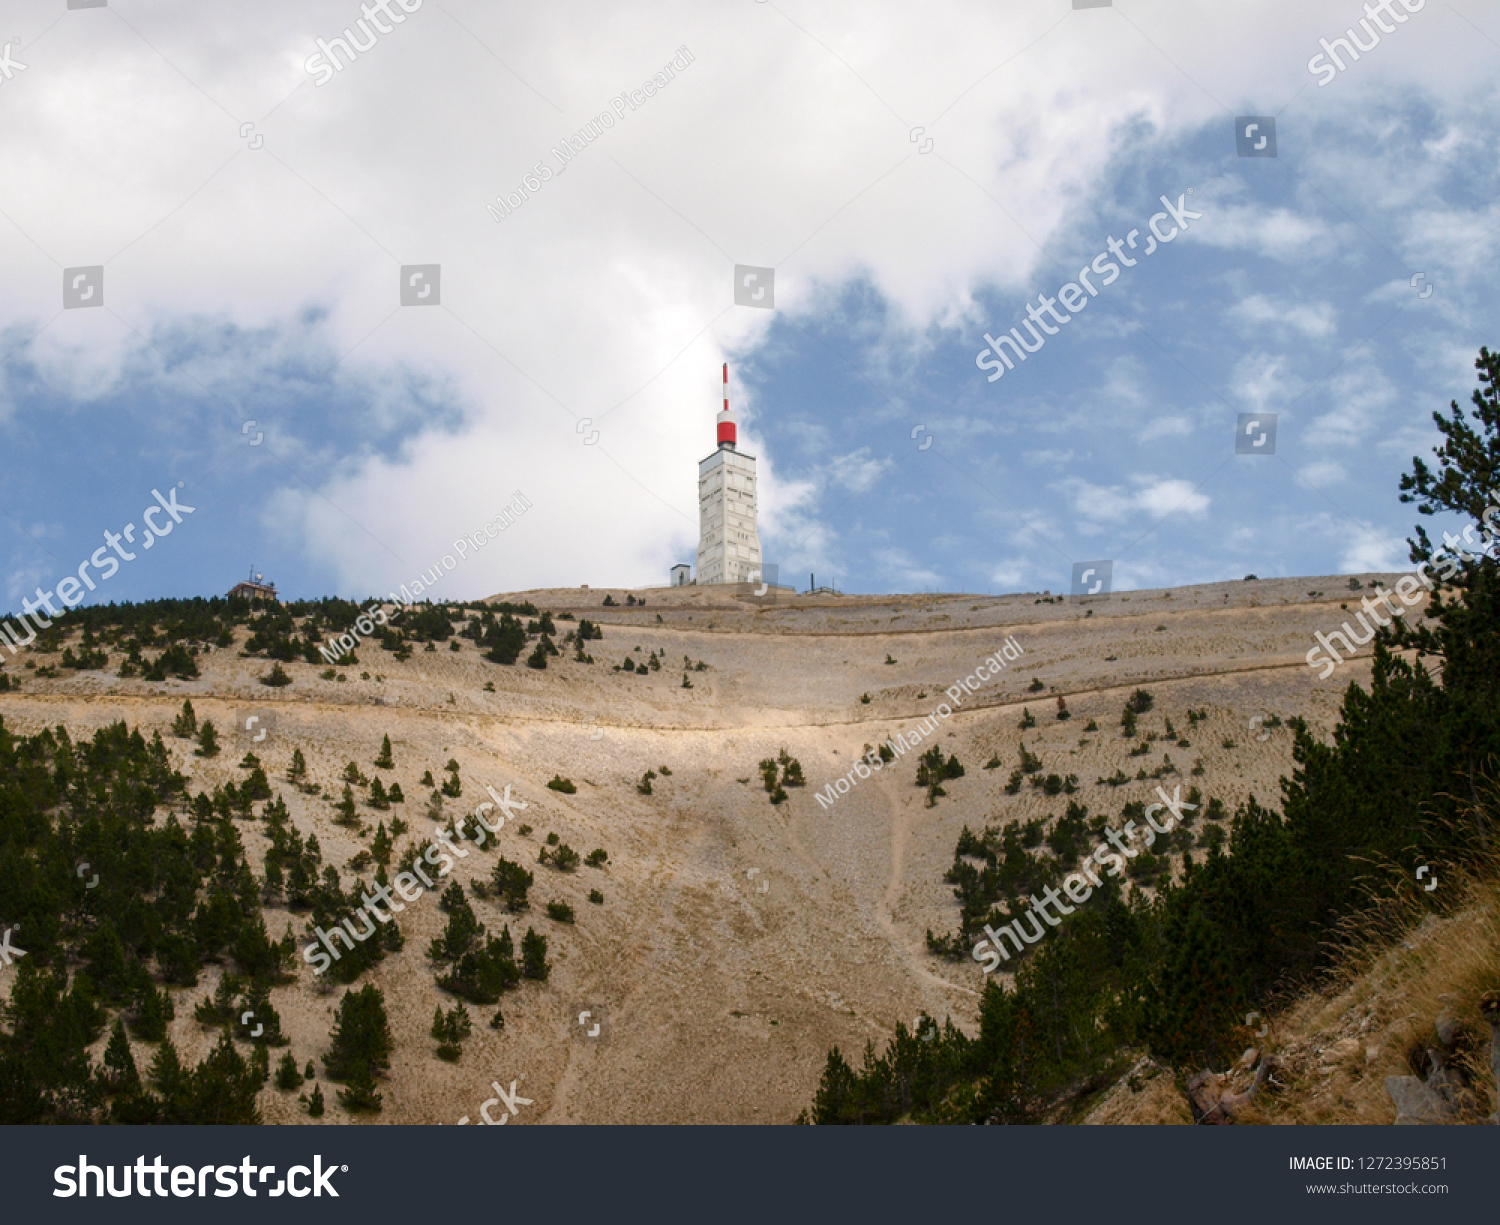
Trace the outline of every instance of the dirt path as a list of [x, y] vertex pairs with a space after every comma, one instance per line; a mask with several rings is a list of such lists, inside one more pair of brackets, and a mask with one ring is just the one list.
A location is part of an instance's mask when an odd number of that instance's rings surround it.
[[[877, 919], [887, 934], [892, 947], [899, 951], [906, 960], [914, 977], [942, 990], [945, 1003], [939, 1007], [946, 1011], [946, 1000], [955, 992], [978, 997], [980, 992], [945, 980], [931, 971], [924, 941], [900, 929], [896, 915], [904, 890], [904, 867], [907, 843], [917, 819], [911, 805], [900, 802], [883, 777], [880, 783], [881, 794], [889, 806], [890, 864], [887, 885]], [[943, 1015], [939, 1008], [928, 1008], [932, 1015]]]

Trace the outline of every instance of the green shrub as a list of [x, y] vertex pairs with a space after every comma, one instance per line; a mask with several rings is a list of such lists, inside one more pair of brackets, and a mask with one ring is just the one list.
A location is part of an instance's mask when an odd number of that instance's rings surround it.
[[467, 1010], [460, 1000], [445, 1014], [440, 1007], [435, 1010], [434, 1021], [429, 1034], [438, 1043], [436, 1052], [440, 1058], [448, 1062], [455, 1062], [460, 1058], [462, 1043], [471, 1032], [472, 1022]]

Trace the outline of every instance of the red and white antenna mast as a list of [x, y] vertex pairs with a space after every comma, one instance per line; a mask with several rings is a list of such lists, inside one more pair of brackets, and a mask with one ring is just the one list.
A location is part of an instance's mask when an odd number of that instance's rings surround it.
[[729, 405], [727, 361], [723, 367], [723, 407], [717, 417], [717, 439], [719, 447], [735, 450], [737, 438], [735, 421]]

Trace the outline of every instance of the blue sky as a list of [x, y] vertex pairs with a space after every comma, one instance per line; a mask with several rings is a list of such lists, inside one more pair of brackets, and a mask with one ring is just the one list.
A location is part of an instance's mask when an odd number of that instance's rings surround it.
[[[430, 567], [522, 490], [534, 507], [495, 545], [456, 566], [435, 594], [459, 599], [536, 586], [658, 585], [696, 546], [696, 461], [712, 448], [720, 363], [728, 360], [743, 446], [761, 461], [763, 552], [800, 587], [810, 572], [851, 592], [1065, 590], [1073, 561], [1113, 558], [1115, 588], [1403, 567], [1414, 513], [1396, 500], [1398, 476], [1436, 440], [1429, 414], [1471, 394], [1478, 346], [1496, 343], [1499, 23], [1491, 6], [1426, 4], [1323, 87], [1306, 63], [1361, 7], [1133, 3], [1076, 12], [1063, 0], [1016, 5], [872, 6], [855, 29], [833, 4], [496, 9], [422, 4], [322, 87], [303, 66], [311, 50], [360, 18], [357, 4], [323, 3], [207, 18], [186, 3], [57, 13], [38, 3], [8, 13], [25, 70], [0, 83], [0, 249], [8, 279], [0, 314], [0, 556], [10, 605], [69, 572], [176, 483], [194, 513], [89, 599], [221, 594], [254, 563], [291, 596], [382, 594]], [[1081, 268], [1190, 189], [1191, 226], [1120, 277], [1016, 369], [990, 384], [974, 357]], [[694, 58], [498, 224], [483, 208], [618, 96], [650, 79], [685, 45]], [[776, 310], [732, 305], [735, 263], [776, 269]], [[103, 309], [62, 309], [63, 269], [103, 265]], [[1278, 157], [1238, 157], [1234, 132], [1237, 116], [1275, 116]], [[1278, 415], [1275, 456], [1234, 455], [1239, 413]], [[401, 267], [441, 264], [438, 308], [399, 305]]]

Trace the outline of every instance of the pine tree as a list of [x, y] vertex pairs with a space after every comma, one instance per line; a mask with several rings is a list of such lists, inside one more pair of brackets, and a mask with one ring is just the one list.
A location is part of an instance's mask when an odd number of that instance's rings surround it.
[[269, 1051], [265, 1046], [258, 1045], [253, 1048], [251, 1057], [248, 1063], [250, 1073], [261, 1086], [268, 1083], [270, 1078]]
[[166, 1037], [168, 1020], [173, 1019], [174, 1010], [169, 994], [157, 988], [146, 978], [138, 995], [135, 1016], [131, 1024], [131, 1030], [138, 1040], [149, 1042], [160, 1042]]
[[527, 907], [527, 893], [534, 881], [533, 874], [519, 864], [510, 861], [503, 856], [498, 858], [493, 875], [493, 884], [499, 898], [511, 913], [515, 913]]
[[448, 965], [457, 961], [474, 947], [482, 935], [484, 929], [477, 919], [460, 885], [455, 881], [448, 885], [441, 898], [441, 908], [450, 915], [444, 934], [430, 943], [428, 954], [430, 959], [441, 965]]
[[392, 848], [392, 841], [382, 820], [378, 823], [377, 830], [372, 841], [371, 854], [377, 864], [385, 866], [390, 863]]
[[310, 1118], [318, 1118], [323, 1116], [325, 1112], [325, 1101], [319, 1085], [315, 1085], [308, 1106], [308, 1113]]
[[814, 1100], [812, 1122], [819, 1125], [829, 1125], [865, 1121], [857, 1117], [856, 1103], [860, 1088], [857, 1078], [836, 1046], [828, 1055]]
[[140, 1089], [140, 1080], [123, 1023], [116, 1018], [103, 1060], [106, 1071], [104, 1079], [106, 1086], [114, 1093], [133, 1093]]
[[[261, 981], [252, 984], [237, 1011], [236, 1018], [237, 1035], [243, 1040], [270, 1046], [283, 1046], [286, 1041], [282, 1034], [280, 1017], [270, 1001], [268, 988]], [[244, 1015], [247, 1011], [250, 1015], [247, 1021]]]
[[1243, 998], [1221, 937], [1197, 906], [1187, 915], [1180, 934], [1170, 942], [1168, 962], [1162, 967], [1149, 1016], [1153, 1048], [1181, 1062], [1205, 1060], [1217, 1062], [1224, 1053], [1218, 1048], [1227, 1023], [1243, 1013]]
[[124, 945], [113, 925], [106, 924], [98, 928], [82, 945], [81, 951], [88, 961], [89, 974], [95, 988], [107, 999], [117, 1002], [124, 999], [128, 990], [129, 973]]
[[431, 1036], [438, 1044], [436, 1054], [446, 1062], [455, 1062], [460, 1058], [462, 1041], [471, 1033], [472, 1023], [469, 1013], [462, 1002], [458, 1002], [445, 1014], [439, 1007], [435, 1012], [434, 1020], [431, 1030]]
[[525, 978], [541, 981], [546, 981], [550, 973], [550, 966], [547, 960], [547, 939], [529, 927], [522, 941], [522, 954], [523, 958], [522, 973]]
[[346, 1081], [361, 1067], [373, 1071], [386, 1069], [394, 1043], [386, 1013], [383, 993], [373, 985], [367, 985], [359, 991], [345, 991], [330, 1037], [330, 1050], [324, 1061], [324, 1073], [330, 1080]]
[[498, 621], [490, 620], [481, 641], [481, 645], [488, 647], [485, 658], [504, 665], [513, 665], [525, 644], [526, 636], [523, 624], [508, 613], [503, 613]]
[[374, 764], [377, 768], [386, 769], [395, 768], [392, 756], [392, 748], [389, 735], [383, 737], [382, 747], [379, 755], [375, 760]]
[[278, 1064], [275, 1080], [276, 1089], [285, 1092], [289, 1092], [300, 1087], [304, 1082], [293, 1055], [289, 1051], [284, 1053]]
[[297, 781], [305, 777], [307, 770], [306, 760], [299, 746], [294, 751], [288, 774], [289, 781]]
[[345, 1083], [345, 1087], [337, 1091], [338, 1100], [345, 1110], [354, 1113], [375, 1113], [382, 1109], [383, 1095], [377, 1091], [373, 1073], [369, 1067], [361, 1064], [351, 1072]]
[[258, 1048], [259, 1058], [247, 1063], [235, 1048], [230, 1034], [226, 1031], [213, 1049], [190, 1075], [186, 1116], [182, 1121], [194, 1124], [252, 1125], [261, 1123], [256, 1098], [260, 1087], [268, 1077], [268, 1057], [265, 1048]]
[[197, 735], [198, 727], [194, 710], [190, 701], [185, 700], [181, 711], [172, 724], [172, 731], [175, 736], [182, 739], [192, 739]]
[[161, 1099], [163, 1121], [170, 1123], [185, 1122], [189, 1084], [189, 1074], [184, 1068], [174, 1044], [168, 1036], [161, 1044], [148, 1070], [148, 1080]]
[[278, 858], [268, 853], [266, 860], [263, 884], [263, 899], [268, 905], [284, 897], [285, 889], [284, 873]]
[[196, 756], [210, 758], [218, 755], [220, 751], [216, 731], [212, 722], [205, 720], [200, 727], [198, 741], [199, 747], [195, 751]]

